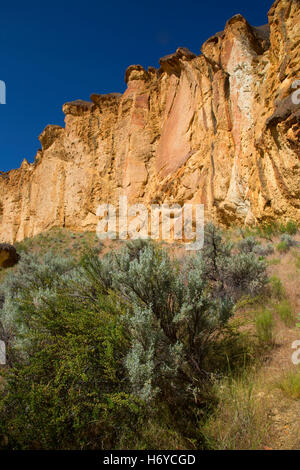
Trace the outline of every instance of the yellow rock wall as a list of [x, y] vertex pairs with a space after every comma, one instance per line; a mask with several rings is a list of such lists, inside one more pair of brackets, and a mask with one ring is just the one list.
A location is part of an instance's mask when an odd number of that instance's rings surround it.
[[160, 60], [160, 69], [149, 68], [147, 72], [140, 65], [127, 68], [125, 79], [128, 86], [124, 94], [91, 95], [91, 103], [79, 100], [64, 105], [65, 127], [48, 126], [40, 136], [41, 146], [32, 165], [24, 161], [20, 168], [0, 175], [0, 241], [12, 242], [31, 236], [55, 226], [62, 226], [75, 230], [95, 230], [97, 223], [96, 208], [101, 203], [117, 203], [120, 195], [127, 195], [129, 203], [205, 203], [206, 218], [228, 225], [232, 223], [250, 224], [266, 220], [293, 219], [300, 221], [300, 106], [294, 98], [297, 90], [291, 86], [300, 78], [300, 0], [276, 0], [269, 13], [269, 25], [257, 28], [250, 26], [242, 16], [236, 15], [227, 22], [224, 30], [206, 41], [198, 56], [183, 48]]

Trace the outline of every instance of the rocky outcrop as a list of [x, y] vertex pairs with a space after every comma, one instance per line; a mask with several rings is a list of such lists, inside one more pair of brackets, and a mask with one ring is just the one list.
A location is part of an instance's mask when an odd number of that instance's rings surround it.
[[11, 267], [18, 263], [20, 257], [15, 248], [15, 247], [9, 244], [5, 243], [0, 243], [0, 267], [2, 268], [6, 268]]
[[269, 13], [269, 24], [261, 27], [251, 27], [241, 15], [236, 15], [227, 22], [224, 30], [207, 39], [198, 56], [182, 47], [174, 53], [161, 59], [159, 70], [152, 67], [147, 70], [137, 64], [127, 69], [125, 77], [127, 88], [124, 94], [92, 95], [91, 102], [78, 100], [64, 105], [65, 127], [47, 126], [40, 137], [42, 148], [37, 154], [33, 165], [24, 160], [20, 169], [0, 174], [0, 210], [1, 240], [10, 242], [32, 236], [53, 226], [63, 226], [75, 230], [94, 230], [97, 223], [96, 209], [99, 203], [108, 202], [117, 204], [120, 195], [126, 194], [130, 202], [158, 203], [165, 202], [181, 204], [185, 202], [205, 203], [206, 217], [223, 224], [250, 224], [267, 220], [292, 218], [300, 221], [300, 197], [299, 105], [293, 97], [295, 80], [300, 79], [300, 5], [298, 0], [276, 0]]

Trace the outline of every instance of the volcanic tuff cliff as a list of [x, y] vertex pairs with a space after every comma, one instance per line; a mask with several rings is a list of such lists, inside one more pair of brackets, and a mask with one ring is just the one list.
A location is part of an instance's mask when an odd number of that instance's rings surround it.
[[206, 216], [224, 224], [237, 223], [253, 223], [269, 219], [300, 219], [300, 105], [291, 100], [292, 85], [300, 76], [300, 0], [276, 0], [269, 12], [269, 25], [252, 28], [240, 14], [228, 21], [223, 32], [219, 32], [205, 42], [198, 57], [183, 47], [160, 60], [160, 69], [131, 66], [126, 71], [127, 88], [124, 94], [91, 95], [91, 103], [79, 100], [64, 105], [65, 127], [47, 126], [40, 137], [42, 148], [37, 154], [33, 165], [24, 160], [20, 168], [0, 175], [1, 241], [16, 241], [34, 235], [55, 225], [78, 230], [93, 230], [97, 225], [96, 209], [99, 203], [108, 202], [117, 203], [120, 194], [127, 194], [129, 202], [160, 203], [203, 202], [206, 208]]

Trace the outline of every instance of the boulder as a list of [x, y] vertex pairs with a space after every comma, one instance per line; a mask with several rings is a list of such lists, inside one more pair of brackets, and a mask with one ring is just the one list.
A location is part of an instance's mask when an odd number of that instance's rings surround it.
[[6, 243], [1, 243], [0, 246], [0, 267], [2, 268], [6, 268], [11, 267], [18, 263], [20, 257], [16, 250], [14, 246], [11, 245]]

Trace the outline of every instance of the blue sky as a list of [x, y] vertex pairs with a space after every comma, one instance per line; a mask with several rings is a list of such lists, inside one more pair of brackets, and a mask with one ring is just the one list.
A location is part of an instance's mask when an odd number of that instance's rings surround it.
[[38, 136], [47, 124], [64, 125], [63, 102], [79, 99], [88, 100], [91, 93], [123, 92], [125, 88], [124, 78], [125, 70], [131, 63], [158, 67], [158, 58], [175, 51], [178, 46], [186, 47], [199, 55], [202, 43], [217, 31], [223, 30], [226, 20], [239, 12], [254, 26], [265, 24], [267, 20], [267, 13], [272, 4], [273, 0], [230, 0], [196, 1], [184, 0], [120, 1], [108, 2], [88, 0], [80, 1], [23, 1], [2, 2], [0, 13], [0, 80], [5, 81], [7, 89], [7, 105], [0, 105], [0, 171], [6, 171], [19, 166], [24, 158], [32, 162], [39, 146]]

